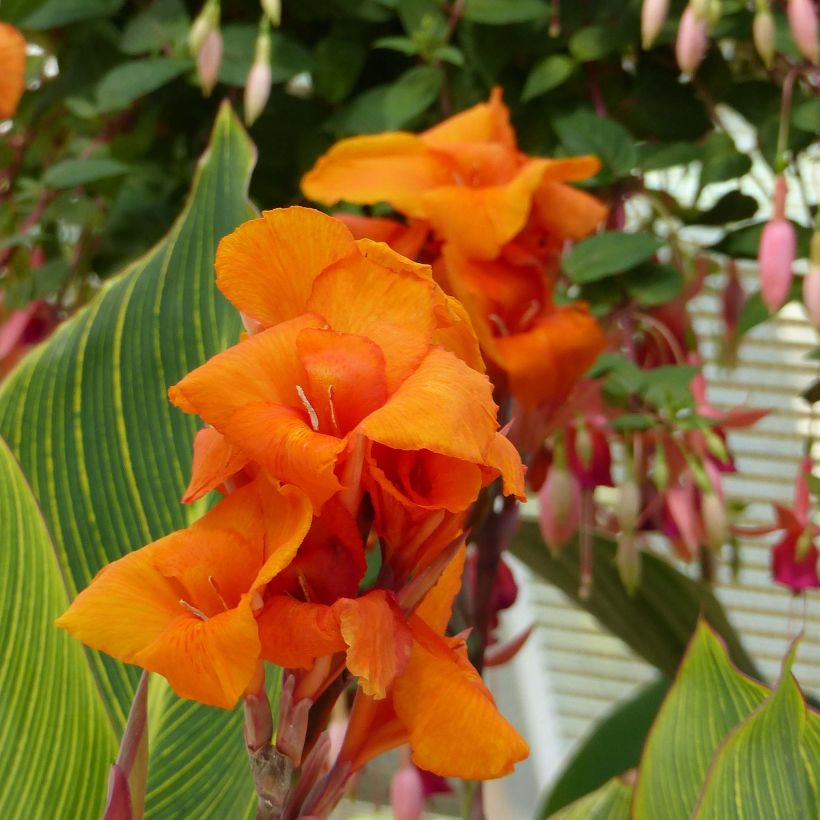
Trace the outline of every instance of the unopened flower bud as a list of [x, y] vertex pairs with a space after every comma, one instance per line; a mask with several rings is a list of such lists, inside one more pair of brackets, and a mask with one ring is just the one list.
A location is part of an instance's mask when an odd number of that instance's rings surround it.
[[709, 549], [719, 550], [727, 540], [729, 532], [727, 517], [723, 500], [713, 491], [703, 493], [701, 504], [701, 514], [705, 544]]
[[820, 60], [818, 45], [818, 13], [813, 0], [789, 0], [787, 10], [789, 24], [793, 38], [799, 50], [810, 62], [817, 64]]
[[197, 54], [197, 72], [200, 84], [206, 96], [210, 94], [216, 84], [222, 59], [223, 47], [223, 39], [220, 31], [217, 27], [209, 32], [202, 46]]
[[264, 109], [270, 95], [272, 83], [272, 74], [270, 60], [270, 36], [266, 23], [261, 28], [256, 44], [255, 57], [246, 82], [244, 100], [245, 121], [247, 125], [251, 125], [258, 117]]
[[782, 306], [788, 295], [793, 275], [792, 267], [796, 252], [796, 232], [794, 227], [787, 219], [775, 217], [767, 223], [762, 232], [758, 256], [758, 263], [762, 298], [770, 312], [775, 312]]
[[641, 24], [642, 46], [645, 50], [649, 49], [664, 25], [668, 14], [669, 0], [643, 0], [641, 12]]
[[214, 0], [206, 0], [200, 12], [194, 21], [190, 29], [188, 36], [188, 45], [190, 53], [195, 56], [199, 54], [209, 34], [219, 26], [220, 16], [220, 8], [219, 3]]
[[775, 25], [773, 16], [766, 2], [758, 6], [753, 21], [753, 39], [755, 47], [765, 66], [769, 68], [773, 61], [775, 53]]
[[539, 519], [540, 528], [545, 541], [552, 551], [558, 551], [577, 531], [580, 521], [580, 486], [574, 476], [564, 467], [553, 465], [539, 493], [540, 510]]
[[703, 59], [708, 48], [708, 38], [707, 34], [708, 24], [707, 19], [698, 15], [691, 4], [684, 11], [679, 25], [675, 47], [676, 59], [681, 71], [687, 74], [693, 75]]
[[421, 774], [414, 765], [408, 763], [397, 770], [391, 781], [390, 788], [390, 799], [394, 820], [420, 820], [424, 809], [424, 786]]
[[281, 0], [261, 0], [261, 5], [265, 13], [271, 24], [275, 27], [279, 27], [281, 23]]
[[641, 490], [633, 479], [626, 479], [618, 488], [615, 510], [616, 518], [622, 533], [632, 535], [635, 531], [641, 508]]
[[666, 490], [669, 484], [670, 472], [664, 448], [660, 443], [656, 449], [653, 461], [652, 472], [652, 480], [658, 490], [662, 493]]
[[628, 593], [633, 596], [639, 585], [641, 570], [641, 554], [634, 533], [619, 533], [617, 541], [616, 563], [621, 580]]
[[730, 461], [730, 456], [723, 439], [710, 427], [704, 427], [703, 433], [709, 453], [721, 462], [725, 463]]

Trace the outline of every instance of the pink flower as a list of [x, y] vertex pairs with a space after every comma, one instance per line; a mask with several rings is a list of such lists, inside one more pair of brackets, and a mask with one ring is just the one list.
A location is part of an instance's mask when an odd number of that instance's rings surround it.
[[539, 525], [545, 541], [552, 551], [557, 552], [575, 533], [579, 527], [581, 516], [581, 489], [576, 476], [564, 467], [553, 465], [539, 493]]
[[792, 35], [799, 50], [808, 60], [815, 64], [819, 62], [818, 47], [818, 15], [813, 0], [789, 0], [787, 10], [789, 23]]
[[412, 763], [408, 762], [396, 771], [391, 781], [390, 788], [390, 798], [393, 814], [395, 820], [420, 820], [424, 807], [424, 785], [420, 772]]
[[221, 31], [217, 28], [210, 30], [197, 54], [196, 60], [198, 77], [202, 88], [206, 96], [210, 94], [216, 84], [222, 59], [223, 47], [223, 40]]
[[780, 174], [775, 181], [774, 215], [764, 228], [759, 246], [758, 261], [762, 298], [770, 312], [774, 312], [780, 308], [786, 300], [793, 276], [792, 267], [796, 254], [797, 237], [794, 227], [785, 217], [785, 202], [787, 189], [784, 177]]
[[675, 48], [676, 59], [681, 70], [687, 74], [694, 74], [706, 53], [709, 43], [706, 17], [700, 17], [690, 3], [685, 10], [680, 20]]

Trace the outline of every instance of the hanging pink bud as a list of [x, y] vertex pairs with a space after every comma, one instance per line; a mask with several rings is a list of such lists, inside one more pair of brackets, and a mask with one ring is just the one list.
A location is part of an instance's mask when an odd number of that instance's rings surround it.
[[704, 545], [711, 549], [717, 551], [725, 544], [729, 534], [728, 521], [725, 508], [725, 503], [717, 492], [705, 492], [701, 500], [701, 518], [703, 527]]
[[758, 256], [758, 262], [762, 299], [771, 313], [775, 312], [782, 306], [788, 295], [792, 279], [792, 267], [796, 252], [796, 233], [794, 227], [788, 220], [775, 217], [766, 224], [762, 233]]
[[669, 0], [643, 0], [641, 12], [641, 24], [642, 46], [645, 50], [649, 49], [664, 25], [668, 14]]
[[202, 8], [192, 24], [188, 34], [188, 46], [191, 54], [195, 56], [198, 55], [208, 36], [211, 32], [219, 27], [220, 15], [220, 6], [218, 0], [206, 0]]
[[575, 476], [564, 467], [553, 465], [539, 493], [539, 521], [541, 532], [547, 544], [553, 552], [557, 552], [575, 533], [579, 527], [581, 515], [581, 488]]
[[776, 36], [774, 19], [767, 2], [763, 2], [758, 4], [753, 21], [753, 40], [755, 47], [765, 66], [769, 68], [773, 61], [775, 53], [775, 44]]
[[272, 83], [272, 75], [270, 59], [270, 35], [268, 31], [267, 17], [265, 18], [256, 42], [255, 57], [246, 82], [244, 100], [245, 122], [250, 126], [258, 117], [264, 109], [270, 94]]
[[810, 62], [817, 64], [820, 60], [818, 45], [818, 13], [813, 0], [789, 0], [787, 9], [789, 24], [793, 38], [799, 50]]
[[199, 81], [205, 95], [208, 97], [216, 84], [223, 54], [223, 38], [220, 30], [216, 28], [209, 31], [197, 55], [196, 62]]
[[390, 800], [393, 811], [394, 820], [420, 820], [424, 809], [424, 785], [421, 775], [416, 767], [410, 762], [400, 768], [393, 776], [390, 786]]
[[684, 11], [679, 25], [675, 47], [676, 59], [681, 71], [690, 75], [694, 74], [704, 57], [708, 48], [708, 21], [706, 17], [697, 15], [695, 8], [690, 4]]

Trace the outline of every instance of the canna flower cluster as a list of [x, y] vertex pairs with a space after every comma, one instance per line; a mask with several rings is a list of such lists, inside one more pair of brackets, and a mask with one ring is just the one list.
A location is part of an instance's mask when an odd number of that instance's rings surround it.
[[520, 151], [499, 88], [494, 89], [489, 100], [451, 118], [420, 134], [398, 132], [344, 139], [332, 147], [303, 179], [302, 188], [307, 197], [331, 206], [343, 200], [360, 206], [386, 202], [407, 221], [342, 216], [357, 235], [381, 239], [402, 253], [431, 261], [437, 282], [467, 308], [496, 387], [509, 389], [522, 411], [558, 407], [604, 347], [604, 335], [583, 304], [554, 305], [553, 288], [565, 243], [591, 234], [606, 216], [606, 208], [594, 197], [566, 183], [593, 177], [600, 167], [596, 156], [553, 159], [527, 156]]
[[[221, 241], [216, 259], [217, 287], [240, 311], [247, 330], [239, 343], [201, 365], [168, 391], [173, 404], [207, 423], [195, 438], [192, 476], [183, 500], [190, 503], [216, 488], [225, 496], [198, 521], [105, 567], [57, 623], [88, 645], [165, 676], [179, 695], [224, 708], [261, 693], [263, 659], [287, 669], [279, 747], [297, 766], [316, 738], [306, 719], [311, 705], [357, 680], [354, 704], [336, 770], [342, 780], [383, 750], [409, 742], [416, 765], [444, 776], [487, 778], [503, 775], [528, 754], [526, 744], [495, 708], [494, 700], [465, 656], [464, 637], [445, 637], [452, 602], [462, 582], [466, 515], [482, 488], [499, 478], [505, 494], [523, 497], [523, 468], [516, 450], [498, 429], [497, 412], [474, 332], [462, 306], [435, 284], [429, 267], [407, 260], [382, 243], [355, 238], [342, 223], [316, 211], [297, 207], [266, 212]], [[333, 790], [300, 806], [304, 813], [321, 815]], [[363, 585], [367, 563], [381, 564], [376, 580]]]

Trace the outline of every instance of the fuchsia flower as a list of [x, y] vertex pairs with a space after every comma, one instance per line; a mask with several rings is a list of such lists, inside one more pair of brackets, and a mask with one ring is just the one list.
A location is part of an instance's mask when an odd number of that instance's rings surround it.
[[820, 53], [818, 49], [818, 14], [813, 0], [789, 0], [787, 10], [789, 23], [792, 35], [799, 50], [810, 62], [817, 64], [820, 59]]
[[708, 22], [705, 16], [701, 16], [691, 3], [689, 4], [681, 17], [675, 46], [676, 60], [681, 70], [686, 74], [694, 74], [704, 57], [709, 46], [708, 33]]
[[775, 181], [774, 215], [764, 228], [761, 238], [758, 255], [758, 262], [762, 299], [771, 313], [775, 312], [784, 304], [789, 291], [793, 274], [792, 268], [796, 253], [797, 236], [794, 226], [785, 217], [785, 202], [787, 191], [786, 179], [781, 174]]

